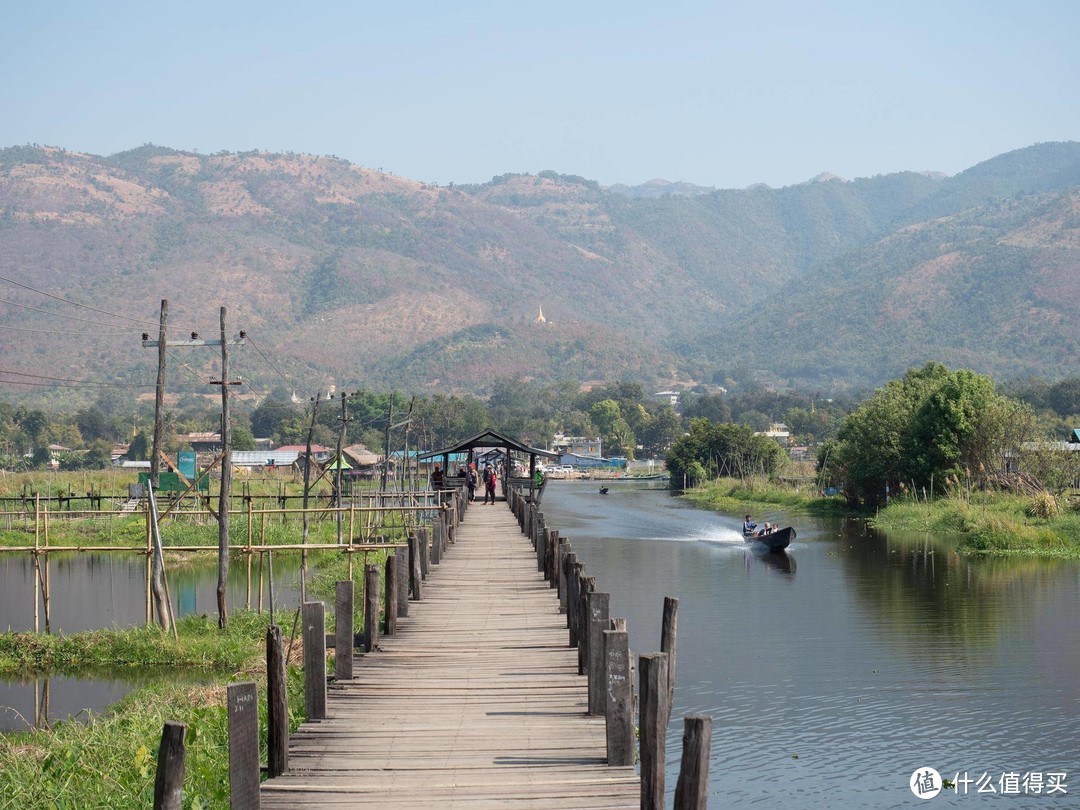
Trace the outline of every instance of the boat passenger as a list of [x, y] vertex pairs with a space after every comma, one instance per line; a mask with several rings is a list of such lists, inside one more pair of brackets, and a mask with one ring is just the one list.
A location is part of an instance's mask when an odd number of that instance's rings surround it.
[[747, 514], [745, 517], [743, 527], [743, 534], [747, 536], [752, 536], [757, 528], [757, 524], [751, 520], [751, 515]]

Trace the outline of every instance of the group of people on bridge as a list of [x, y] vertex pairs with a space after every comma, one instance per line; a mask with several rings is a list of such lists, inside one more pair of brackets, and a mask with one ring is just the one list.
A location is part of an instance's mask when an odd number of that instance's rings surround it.
[[[463, 479], [468, 492], [468, 502], [473, 503], [476, 499], [475, 493], [480, 480], [483, 481], [485, 492], [485, 504], [494, 504], [499, 472], [490, 464], [485, 465], [484, 469], [479, 476], [474, 462], [466, 466], [461, 464], [458, 468], [457, 477]], [[436, 464], [431, 475], [432, 488], [437, 491], [445, 488], [444, 474], [440, 465]]]

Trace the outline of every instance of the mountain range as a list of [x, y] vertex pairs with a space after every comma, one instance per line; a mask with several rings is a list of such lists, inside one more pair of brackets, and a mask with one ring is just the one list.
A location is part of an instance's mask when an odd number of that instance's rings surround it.
[[[141, 347], [140, 332], [154, 332], [159, 300], [169, 299], [171, 334], [217, 336], [219, 306], [227, 306], [230, 329], [245, 329], [252, 345], [232, 354], [253, 392], [284, 384], [310, 392], [327, 384], [482, 393], [500, 376], [586, 381], [630, 378], [661, 386], [725, 381], [737, 368], [772, 386], [840, 390], [875, 385], [931, 358], [1003, 377], [1076, 373], [1072, 360], [1080, 335], [1080, 142], [1037, 144], [993, 158], [951, 177], [929, 172], [904, 172], [847, 181], [825, 174], [799, 186], [721, 190], [664, 181], [607, 189], [586, 178], [549, 172], [503, 175], [479, 185], [433, 186], [332, 157], [258, 152], [205, 155], [148, 145], [107, 158], [38, 145], [0, 149], [0, 278], [0, 333], [6, 370], [64, 379], [152, 383], [154, 353]], [[170, 386], [205, 392], [216, 358], [206, 350], [176, 349]], [[12, 397], [28, 389], [4, 385]]]

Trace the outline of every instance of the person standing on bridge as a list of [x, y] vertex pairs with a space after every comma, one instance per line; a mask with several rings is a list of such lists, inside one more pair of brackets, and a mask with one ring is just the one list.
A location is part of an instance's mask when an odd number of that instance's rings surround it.
[[485, 470], [484, 476], [485, 492], [485, 506], [490, 502], [493, 506], [495, 502], [495, 497], [497, 478], [494, 468], [488, 465]]

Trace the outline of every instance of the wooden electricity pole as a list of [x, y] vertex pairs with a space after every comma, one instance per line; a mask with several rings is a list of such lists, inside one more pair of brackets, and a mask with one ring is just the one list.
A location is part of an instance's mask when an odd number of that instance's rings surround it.
[[309, 533], [309, 517], [308, 513], [310, 486], [310, 477], [312, 461], [312, 447], [313, 435], [321, 394], [320, 390], [313, 399], [313, 407], [311, 421], [307, 437], [305, 458], [302, 521], [302, 540], [301, 569], [301, 605], [306, 601], [306, 591], [307, 545]]
[[337, 510], [337, 544], [342, 544], [342, 514], [341, 510], [343, 505], [342, 474], [343, 442], [346, 436], [346, 428], [349, 421], [347, 413], [347, 403], [348, 395], [343, 391], [341, 395], [341, 415], [340, 420], [341, 424], [336, 451], [335, 498]]
[[221, 380], [210, 383], [221, 386], [222, 418], [221, 430], [222, 446], [222, 469], [219, 496], [218, 518], [219, 528], [219, 550], [217, 596], [219, 619], [219, 628], [224, 629], [227, 624], [227, 582], [229, 559], [229, 498], [231, 486], [231, 421], [229, 403], [229, 386], [242, 384], [239, 380], [230, 380], [228, 364], [228, 341], [226, 335], [226, 307], [220, 307]]
[[223, 465], [221, 495], [219, 501], [219, 573], [218, 592], [219, 626], [225, 628], [227, 619], [225, 596], [225, 583], [227, 578], [228, 560], [228, 497], [231, 478], [230, 433], [230, 423], [228, 401], [228, 387], [234, 385], [241, 385], [240, 381], [228, 381], [228, 344], [239, 345], [244, 343], [246, 336], [245, 331], [240, 331], [238, 337], [230, 341], [226, 336], [225, 327], [226, 308], [220, 307], [220, 340], [202, 339], [193, 331], [190, 338], [166, 343], [167, 300], [162, 299], [158, 341], [150, 340], [147, 333], [142, 334], [142, 346], [158, 348], [158, 373], [155, 403], [155, 420], [151, 468], [151, 478], [153, 489], [157, 489], [159, 473], [159, 462], [163, 455], [162, 439], [163, 427], [163, 398], [166, 349], [170, 347], [220, 346], [222, 355], [222, 379], [210, 383], [222, 386], [222, 419]]

